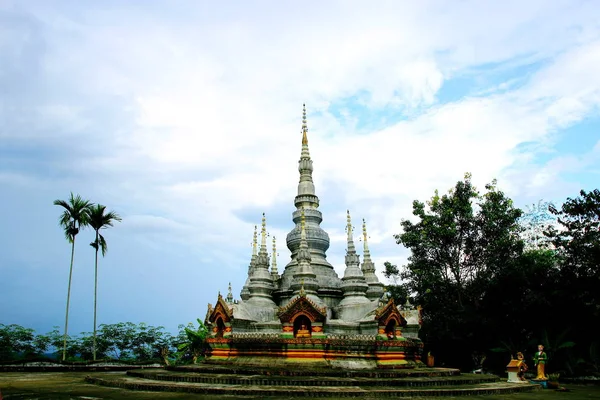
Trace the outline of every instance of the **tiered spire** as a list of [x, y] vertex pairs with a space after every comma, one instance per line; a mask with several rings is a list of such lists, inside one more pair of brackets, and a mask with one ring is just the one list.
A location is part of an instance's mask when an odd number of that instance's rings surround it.
[[369, 287], [367, 293], [367, 297], [371, 300], [376, 300], [380, 299], [384, 292], [384, 285], [379, 280], [375, 273], [375, 266], [371, 258], [371, 257], [368, 245], [368, 237], [367, 233], [366, 222], [363, 218], [363, 224], [362, 228], [363, 232], [363, 238], [364, 254], [363, 258], [362, 271], [367, 283]]
[[351, 218], [349, 210], [347, 212], [347, 224], [346, 228], [347, 232], [347, 253], [345, 259], [346, 268], [342, 282], [342, 290], [345, 298], [340, 303], [341, 306], [351, 303], [364, 303], [368, 301], [364, 293], [367, 291], [368, 287], [360, 267], [359, 257], [356, 251], [353, 239], [353, 227], [351, 222]]
[[253, 240], [251, 245], [252, 247], [252, 254], [250, 263], [248, 267], [248, 276], [246, 281], [241, 291], [240, 296], [244, 300], [249, 300], [250, 294], [248, 287], [250, 282], [250, 278], [252, 274], [253, 267], [256, 263], [257, 251], [257, 227], [255, 224], [254, 229]]
[[300, 247], [297, 256], [297, 266], [296, 271], [293, 276], [292, 290], [294, 291], [294, 294], [298, 294], [303, 286], [306, 293], [311, 294], [316, 294], [318, 287], [316, 276], [311, 266], [311, 253], [308, 246], [306, 231], [306, 225], [304, 207], [301, 210], [301, 224]]
[[[306, 108], [303, 103], [302, 133], [302, 145], [301, 156], [299, 162], [300, 181], [298, 187], [298, 196], [303, 196], [316, 197], [314, 184], [312, 179], [313, 165], [309, 151], [307, 133], [308, 135], [308, 128], [306, 116]], [[303, 199], [303, 202], [311, 202], [313, 199]]]
[[269, 269], [269, 261], [266, 243], [266, 217], [264, 212], [262, 216], [261, 237], [261, 245], [256, 258], [252, 273], [250, 277], [250, 282], [248, 288], [250, 293], [249, 300], [251, 302], [256, 302], [258, 301], [272, 305], [276, 304], [273, 301], [271, 294], [274, 288], [273, 283]]
[[271, 271], [271, 275], [273, 279], [274, 283], [279, 277], [277, 267], [277, 255], [276, 242], [276, 238], [274, 235], [272, 241], [273, 242], [272, 255]]
[[[312, 176], [313, 170], [313, 163], [311, 159], [308, 144], [308, 128], [306, 106], [303, 104], [302, 117], [302, 144], [300, 158], [298, 162], [298, 169], [300, 176], [297, 188], [297, 194], [294, 201], [296, 209], [293, 213], [293, 220], [295, 227], [288, 234], [286, 240], [287, 246], [291, 252], [291, 260], [286, 266], [282, 276], [280, 291], [281, 299], [291, 298], [295, 289], [290, 286], [294, 282], [294, 276], [298, 270], [300, 248], [301, 218], [302, 208], [304, 213], [305, 223], [305, 239], [310, 250], [310, 266], [318, 277], [318, 282], [322, 290], [328, 294], [324, 296], [335, 297], [341, 294], [336, 280], [337, 276], [331, 264], [327, 261], [326, 252], [330, 244], [329, 236], [320, 226], [322, 219], [322, 213], [318, 210], [319, 204], [319, 199], [316, 194]], [[307, 280], [306, 289], [309, 293], [309, 284]]]
[[302, 142], [303, 148], [302, 146], [303, 154], [306, 150], [306, 154], [309, 158], [308, 149], [308, 141], [307, 137], [308, 129], [306, 114], [306, 107], [304, 103], [303, 105], [303, 109], [302, 128], [302, 134], [303, 132]]
[[226, 298], [227, 303], [232, 304], [234, 303], [233, 298], [231, 282], [229, 282], [228, 289], [228, 294]]

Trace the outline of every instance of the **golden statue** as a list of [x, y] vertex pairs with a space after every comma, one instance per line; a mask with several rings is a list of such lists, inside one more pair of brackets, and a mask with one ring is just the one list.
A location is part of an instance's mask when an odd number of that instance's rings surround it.
[[540, 344], [538, 347], [538, 352], [535, 353], [534, 358], [534, 363], [537, 367], [537, 374], [536, 379], [541, 380], [547, 380], [548, 378], [545, 373], [545, 364], [548, 358], [546, 353], [544, 351], [544, 346]]
[[296, 337], [299, 338], [311, 337], [310, 331], [307, 328], [306, 324], [302, 323], [301, 327], [299, 328], [297, 332]]

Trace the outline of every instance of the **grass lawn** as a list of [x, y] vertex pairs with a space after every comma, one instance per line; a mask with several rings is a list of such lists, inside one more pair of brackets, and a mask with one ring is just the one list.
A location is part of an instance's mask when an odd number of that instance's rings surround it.
[[[5, 400], [27, 399], [72, 400], [78, 399], [85, 400], [115, 400], [126, 399], [131, 400], [150, 399], [205, 399], [212, 400], [237, 397], [175, 393], [147, 392], [110, 388], [87, 384], [83, 380], [86, 375], [101, 376], [111, 375], [111, 372], [95, 372], [25, 373], [10, 373], [0, 373], [0, 392]], [[571, 400], [594, 399], [600, 399], [600, 386], [574, 385], [564, 385], [570, 392], [559, 392], [552, 390], [539, 390], [532, 393], [492, 396], [469, 396], [468, 399], [488, 399], [538, 400], [567, 399]], [[243, 399], [257, 399], [260, 397], [239, 397]], [[290, 398], [283, 396], [277, 399], [285, 399]], [[458, 399], [458, 397], [446, 397], [450, 399]], [[274, 396], [269, 399], [276, 399]]]

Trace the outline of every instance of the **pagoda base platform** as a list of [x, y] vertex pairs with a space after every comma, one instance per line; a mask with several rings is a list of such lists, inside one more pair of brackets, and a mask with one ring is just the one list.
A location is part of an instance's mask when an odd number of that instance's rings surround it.
[[231, 338], [211, 338], [207, 340], [211, 350], [207, 358], [207, 363], [230, 365], [240, 365], [274, 367], [283, 367], [295, 365], [306, 365], [310, 367], [331, 368], [368, 369], [389, 368], [395, 369], [410, 368], [421, 368], [425, 366], [421, 359], [423, 344], [419, 339], [405, 338], [398, 340], [377, 340], [373, 337], [365, 335], [318, 338], [283, 338], [273, 335], [265, 335], [241, 334]]
[[407, 369], [379, 369], [363, 370], [320, 368], [269, 368], [234, 366], [222, 366], [203, 363], [203, 364], [155, 369], [132, 370], [125, 373], [115, 373], [108, 377], [86, 377], [87, 382], [104, 386], [149, 391], [178, 392], [220, 395], [287, 398], [294, 397], [356, 397], [374, 399], [389, 397], [470, 396], [492, 394], [506, 394], [540, 389], [540, 385], [503, 383], [497, 376], [482, 374], [461, 374], [457, 369], [429, 368]]

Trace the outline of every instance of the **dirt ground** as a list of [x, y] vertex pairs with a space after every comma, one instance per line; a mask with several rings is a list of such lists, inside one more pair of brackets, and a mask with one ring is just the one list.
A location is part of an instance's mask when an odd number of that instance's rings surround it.
[[[116, 373], [112, 372], [101, 372], [17, 373], [0, 373], [0, 399], [5, 400], [29, 399], [44, 400], [103, 400], [180, 399], [203, 399], [212, 400], [228, 398], [233, 399], [238, 397], [190, 394], [135, 391], [103, 387], [85, 383], [83, 378], [87, 375], [98, 376], [105, 376]], [[469, 399], [490, 400], [502, 399], [517, 400], [540, 400], [567, 399], [571, 400], [594, 399], [600, 399], [600, 386], [572, 385], [565, 385], [569, 392], [559, 392], [552, 390], [541, 390], [531, 393], [491, 396], [476, 396], [468, 397]], [[269, 399], [280, 400], [291, 398], [286, 396], [278, 398], [273, 397]], [[249, 400], [257, 399], [260, 397], [240, 397]], [[456, 397], [447, 397], [451, 399], [460, 399]]]

